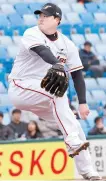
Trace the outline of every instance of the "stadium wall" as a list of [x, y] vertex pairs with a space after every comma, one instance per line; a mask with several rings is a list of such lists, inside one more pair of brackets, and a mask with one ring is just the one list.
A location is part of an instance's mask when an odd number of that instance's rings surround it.
[[[53, 180], [60, 180], [82, 178], [78, 175], [73, 159], [69, 158], [66, 152], [65, 144], [64, 144], [63, 140], [59, 140], [55, 139], [57, 140], [46, 140], [28, 141], [24, 141], [4, 142], [0, 142], [0, 180]], [[90, 142], [90, 151], [95, 169], [99, 172], [101, 176], [106, 177], [106, 141], [105, 143], [106, 136], [101, 136], [97, 137], [90, 137], [88, 138]]]

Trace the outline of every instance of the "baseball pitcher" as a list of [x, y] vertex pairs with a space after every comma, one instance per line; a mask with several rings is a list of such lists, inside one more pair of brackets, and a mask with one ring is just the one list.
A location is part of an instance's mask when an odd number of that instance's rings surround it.
[[69, 107], [68, 100], [66, 92], [68, 85], [69, 74], [71, 74], [78, 97], [79, 103], [79, 110], [81, 117], [84, 121], [89, 113], [89, 109], [86, 103], [86, 92], [84, 80], [82, 74], [83, 65], [82, 65], [77, 48], [71, 40], [57, 30], [58, 25], [61, 23], [62, 13], [60, 8], [54, 4], [48, 3], [43, 6], [41, 10], [37, 10], [34, 12], [38, 17], [38, 25], [28, 29], [25, 32], [20, 43], [20, 49], [17, 55], [11, 72], [9, 76], [9, 88], [8, 92], [10, 99], [15, 106], [20, 109], [30, 111], [34, 113], [43, 119], [48, 120], [56, 121], [64, 137], [64, 140], [69, 156], [73, 158], [74, 157], [77, 168], [79, 172], [85, 179], [92, 180], [99, 180], [102, 178], [94, 170], [92, 166], [91, 159], [88, 149], [89, 143], [86, 139], [83, 131], [78, 121], [73, 113]]

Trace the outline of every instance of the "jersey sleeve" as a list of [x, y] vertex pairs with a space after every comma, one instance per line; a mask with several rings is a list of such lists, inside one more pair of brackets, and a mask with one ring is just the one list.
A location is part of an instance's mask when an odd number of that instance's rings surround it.
[[68, 57], [67, 64], [68, 70], [69, 72], [73, 72], [84, 68], [83, 67], [81, 60], [79, 56], [79, 52], [77, 47], [76, 47], [74, 43], [69, 40], [68, 41], [68, 45], [67, 43], [68, 47]]
[[44, 45], [44, 41], [42, 37], [41, 39], [41, 35], [40, 37], [39, 32], [35, 31], [35, 32], [30, 30], [26, 30], [22, 38], [22, 43], [26, 49], [30, 50], [32, 48], [40, 45]]

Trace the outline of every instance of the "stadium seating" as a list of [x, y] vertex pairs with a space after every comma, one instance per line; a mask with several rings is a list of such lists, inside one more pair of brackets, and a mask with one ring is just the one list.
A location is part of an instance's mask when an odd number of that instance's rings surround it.
[[81, 24], [82, 22], [78, 14], [74, 12], [69, 13], [71, 12], [65, 14], [66, 18], [68, 21], [69, 22], [71, 22], [71, 24]]
[[[67, 1], [70, 6], [72, 3], [76, 3], [76, 0], [70, 0], [72, 1], [68, 0]], [[53, 1], [54, 0], [52, 0], [52, 1]]]
[[106, 126], [106, 119], [104, 117], [103, 121], [105, 128]]
[[106, 56], [106, 44], [99, 44], [101, 43], [97, 44], [96, 43], [95, 48], [96, 50], [99, 55]]
[[84, 36], [79, 34], [72, 34], [71, 37], [72, 40], [77, 46], [82, 45], [84, 44], [85, 40]]
[[8, 110], [7, 106], [0, 106], [0, 111], [4, 113], [4, 114], [8, 112]]
[[14, 45], [12, 45], [7, 48], [8, 52], [8, 56], [11, 58], [15, 58], [19, 50], [19, 47]]
[[106, 14], [104, 13], [94, 13], [95, 22], [101, 24], [106, 23]]
[[12, 37], [6, 36], [1, 36], [0, 39], [0, 44], [4, 46], [5, 44], [5, 46], [9, 46], [13, 44], [13, 42], [11, 38]]
[[[58, 3], [58, 4], [63, 2], [63, 0], [58, 0], [58, 1], [57, 3], [57, 0], [51, 0], [51, 2], [57, 4]], [[43, 0], [43, 2], [47, 2], [44, 0]], [[40, 0], [38, 0], [38, 1], [39, 1]], [[42, 3], [42, 0], [41, 1]], [[50, 1], [49, 0], [49, 2], [50, 2]]]
[[41, 3], [35, 2], [37, 3], [33, 2], [35, 3], [29, 3], [29, 9], [30, 7], [32, 14], [35, 10], [40, 9], [41, 9], [41, 8], [43, 5], [43, 3]]
[[98, 11], [98, 4], [93, 2], [91, 3], [86, 3], [85, 6], [86, 10], [87, 8], [87, 12], [93, 13]]
[[1, 11], [5, 14], [17, 13], [16, 12], [14, 8], [11, 4], [2, 4], [1, 7]]
[[71, 25], [69, 24], [60, 24], [58, 28], [60, 31], [61, 29], [61, 32], [67, 36], [70, 36], [71, 30]]
[[86, 86], [87, 90], [91, 91], [92, 90], [96, 90], [100, 89], [99, 85], [95, 79], [93, 78], [86, 78], [85, 81]]
[[11, 119], [8, 113], [9, 112], [4, 112], [3, 123], [4, 125], [8, 125], [10, 123], [10, 119]]
[[[63, 13], [61, 22], [62, 26], [64, 23], [65, 25], [69, 24], [68, 20]], [[62, 31], [62, 30], [61, 29], [61, 31]]]
[[94, 45], [96, 45], [98, 42], [98, 44], [102, 42], [101, 41], [98, 35], [96, 34], [85, 34], [85, 37], [87, 41], [89, 41]]
[[[4, 117], [5, 123], [3, 124], [8, 124], [10, 120], [9, 114], [8, 114], [10, 103], [6, 95], [7, 91], [8, 84], [7, 83], [6, 76], [10, 73], [14, 60], [19, 49], [19, 45], [23, 34], [26, 29], [37, 24], [37, 17], [32, 13], [36, 10], [41, 8], [46, 2], [50, 2], [55, 3], [59, 5], [63, 12], [63, 17], [61, 23], [57, 28], [68, 37], [80, 48], [86, 40], [90, 41], [93, 45], [93, 49], [97, 55], [100, 59], [100, 63], [101, 65], [106, 63], [106, 3], [88, 3], [84, 5], [80, 3], [76, 3], [76, 0], [65, 0], [67, 1], [59, 0], [29, 0], [0, 0], [0, 94], [1, 100], [0, 105], [0, 110], [5, 113], [5, 119]], [[80, 120], [81, 125], [84, 130], [87, 136], [88, 131], [94, 124], [93, 120], [99, 114], [96, 109], [97, 109], [98, 105], [97, 103], [101, 101], [105, 103], [106, 97], [106, 88], [105, 84], [106, 78], [106, 73], [104, 73], [104, 77], [95, 79], [93, 78], [86, 78], [85, 81], [87, 90], [86, 94], [87, 102], [91, 109], [93, 109], [88, 117], [88, 121], [86, 122]], [[86, 76], [91, 76], [91, 72], [86, 72]], [[72, 96], [75, 96], [75, 90], [72, 91]], [[1, 103], [5, 102], [2, 106], [1, 104]]]
[[[15, 13], [11, 14], [10, 15], [9, 13], [8, 18], [11, 24], [11, 30], [10, 28], [11, 33], [9, 34], [14, 35], [23, 35], [23, 34], [25, 30], [24, 22], [22, 18], [21, 18], [19, 14]], [[17, 18], [17, 22], [16, 20]]]
[[93, 127], [94, 125], [94, 119], [98, 116], [99, 116], [98, 112], [95, 110], [90, 110], [90, 112], [87, 118], [87, 120], [90, 122], [87, 122], [89, 126], [89, 127]]
[[9, 72], [10, 74], [13, 64], [13, 58], [10, 57], [4, 61], [3, 64], [6, 70], [7, 75]]
[[6, 75], [6, 67], [2, 66], [4, 65], [0, 63], [0, 82], [2, 82], [5, 88], [7, 88], [7, 84]]
[[3, 4], [7, 3], [7, 0], [0, 0], [0, 4]]
[[106, 85], [105, 81], [106, 83], [106, 78], [102, 77], [103, 78], [97, 78], [97, 81], [99, 85], [99, 87], [105, 91], [106, 91]]
[[73, 3], [72, 2], [71, 7], [73, 11], [73, 12], [80, 13], [85, 13], [86, 11], [86, 9], [85, 9], [83, 4], [77, 3]]
[[33, 25], [34, 27], [37, 23], [36, 17], [32, 14], [24, 14], [23, 16], [24, 24], [30, 27], [31, 26]]
[[1, 82], [0, 80], [0, 95], [2, 93], [6, 93], [7, 91], [7, 90], [3, 84], [3, 83], [2, 81], [1, 83], [2, 79], [0, 75]]
[[100, 37], [102, 41], [102, 42], [106, 44], [106, 33], [102, 33], [101, 32]]
[[91, 91], [93, 98], [94, 98], [96, 102], [98, 102], [102, 101], [104, 104], [106, 101], [106, 95], [104, 91], [102, 90], [93, 90]]
[[100, 3], [98, 4], [99, 8], [99, 12], [101, 12], [104, 13], [102, 12], [106, 13], [106, 3]]
[[83, 24], [87, 24], [85, 25], [89, 24], [93, 24], [94, 22], [94, 18], [92, 14], [90, 13], [81, 13], [80, 16], [83, 23]]
[[0, 61], [3, 60], [7, 59], [7, 50], [4, 46], [0, 46]]
[[15, 4], [23, 1], [24, 0], [7, 0], [7, 3], [11, 4]]
[[28, 6], [27, 4], [23, 3], [18, 3], [14, 5], [14, 7], [19, 15], [22, 16], [25, 14], [30, 14], [31, 12], [31, 11]]
[[20, 43], [22, 36], [13, 36], [12, 38], [15, 45], [18, 45], [16, 46], [20, 45]]
[[[18, 15], [20, 14], [14, 13], [13, 14], [9, 14], [8, 17], [10, 21], [12, 26], [23, 26], [24, 24], [22, 18]], [[16, 22], [16, 20], [17, 20], [17, 21]]]
[[90, 91], [87, 90], [86, 93], [86, 97], [88, 104], [90, 104], [94, 102], [93, 97], [90, 92]]
[[61, 9], [63, 13], [63, 14], [68, 13], [70, 13], [71, 10], [68, 3], [66, 2], [62, 2], [64, 3], [59, 3], [58, 5]]
[[0, 106], [6, 106], [11, 105], [11, 103], [7, 94], [0, 94]]
[[[34, 0], [23, 0], [24, 3], [34, 3], [36, 1]], [[41, 0], [39, 0], [39, 1], [40, 1]]]
[[82, 128], [83, 129], [86, 136], [88, 136], [88, 132], [90, 128], [89, 123], [86, 119], [86, 121], [84, 120], [79, 120], [80, 123]]
[[6, 15], [2, 14], [0, 14], [0, 28], [2, 28], [10, 25], [10, 23]]

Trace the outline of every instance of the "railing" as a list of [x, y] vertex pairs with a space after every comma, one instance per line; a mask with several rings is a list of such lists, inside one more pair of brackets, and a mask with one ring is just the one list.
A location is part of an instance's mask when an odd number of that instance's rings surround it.
[[[23, 140], [10, 140], [0, 141], [0, 144], [11, 144], [20, 143], [18, 144], [23, 143], [32, 143], [36, 142], [34, 143], [39, 142], [55, 142], [53, 141], [60, 142], [64, 140], [60, 138], [61, 139], [56, 138], [52, 138], [50, 139], [37, 139], [33, 140], [35, 139]], [[88, 135], [87, 140], [96, 139], [106, 139], [106, 135], [105, 134], [103, 135], [97, 135], [89, 136]]]

